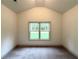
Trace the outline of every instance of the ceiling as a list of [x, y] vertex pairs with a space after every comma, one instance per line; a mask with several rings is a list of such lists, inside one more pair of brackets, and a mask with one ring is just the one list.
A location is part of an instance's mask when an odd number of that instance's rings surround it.
[[61, 13], [64, 13], [65, 12], [76, 5], [78, 2], [78, 0], [17, 0], [15, 3], [14, 0], [3, 0], [1, 1], [2, 3], [3, 4], [14, 11], [18, 13], [26, 10], [34, 7], [46, 7]]

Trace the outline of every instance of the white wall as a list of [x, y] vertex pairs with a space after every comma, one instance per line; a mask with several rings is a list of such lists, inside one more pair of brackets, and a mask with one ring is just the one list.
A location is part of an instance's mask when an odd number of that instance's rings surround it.
[[65, 13], [64, 13], [62, 21], [62, 26], [63, 30], [62, 28], [63, 32], [62, 31], [63, 35], [62, 33], [63, 37], [63, 41], [62, 42], [65, 47], [70, 51], [77, 56], [78, 54], [78, 36], [77, 38], [78, 34], [77, 30], [78, 32], [77, 28], [78, 30], [77, 24], [78, 26], [78, 6], [76, 4], [76, 6]]
[[17, 34], [16, 29], [17, 31], [16, 26], [16, 14], [12, 11], [2, 4], [1, 7], [1, 11], [2, 9], [1, 14], [1, 57], [5, 56], [9, 51], [13, 49], [16, 44], [16, 37], [17, 39], [16, 35], [17, 37], [16, 32]]
[[[41, 7], [36, 7], [34, 8], [33, 8], [27, 11], [22, 12], [18, 14], [19, 28], [19, 34], [18, 32], [19, 36], [19, 40], [17, 41], [19, 41], [19, 45], [61, 45], [61, 14], [58, 13], [54, 11], [47, 8]], [[28, 22], [30, 22], [31, 21], [50, 21], [51, 23], [51, 37], [50, 41], [30, 41], [28, 38]]]

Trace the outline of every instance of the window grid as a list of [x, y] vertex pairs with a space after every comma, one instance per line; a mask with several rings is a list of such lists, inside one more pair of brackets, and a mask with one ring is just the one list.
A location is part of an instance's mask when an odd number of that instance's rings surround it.
[[[50, 24], [51, 24], [50, 22], [29, 22], [29, 25], [30, 23], [38, 23], [39, 24], [39, 31], [38, 32], [39, 32], [39, 39], [30, 39], [30, 37], [31, 35], [30, 35], [30, 31], [29, 31], [29, 40], [33, 40], [34, 42], [35, 40], [45, 40], [45, 41], [50, 40]], [[48, 32], [49, 34], [48, 34], [49, 39], [41, 39], [41, 33], [42, 31], [40, 30], [41, 28], [40, 27], [41, 27], [41, 23], [48, 23], [49, 24], [49, 31], [45, 31]], [[43, 31], [43, 32], [45, 32]]]

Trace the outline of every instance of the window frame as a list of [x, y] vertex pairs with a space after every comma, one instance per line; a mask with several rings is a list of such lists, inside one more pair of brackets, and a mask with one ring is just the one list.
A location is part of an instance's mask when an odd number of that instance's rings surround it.
[[[51, 22], [49, 21], [37, 22], [39, 21], [30, 21], [32, 22], [28, 22], [28, 40], [31, 41], [49, 41], [51, 38]], [[40, 23], [49, 23], [50, 25], [49, 37], [49, 40], [44, 40], [40, 39]], [[29, 25], [31, 23], [39, 23], [39, 39], [31, 40], [30, 37]]]

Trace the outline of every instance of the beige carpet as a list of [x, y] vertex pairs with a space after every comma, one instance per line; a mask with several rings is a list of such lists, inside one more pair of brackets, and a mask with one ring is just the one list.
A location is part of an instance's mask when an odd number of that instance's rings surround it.
[[3, 59], [78, 59], [63, 49], [57, 48], [18, 48], [16, 49], [15, 49], [5, 56]]

